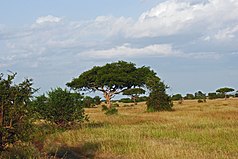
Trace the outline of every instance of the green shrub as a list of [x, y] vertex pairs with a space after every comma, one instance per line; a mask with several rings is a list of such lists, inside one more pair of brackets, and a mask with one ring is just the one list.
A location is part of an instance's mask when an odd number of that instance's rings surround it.
[[108, 115], [114, 115], [118, 114], [118, 110], [114, 107], [111, 108], [107, 110], [106, 110], [105, 114]]
[[217, 98], [217, 93], [208, 93], [208, 99], [217, 99], [218, 97]]
[[96, 96], [93, 98], [94, 102], [95, 105], [100, 105], [101, 103], [101, 98], [99, 96]]
[[31, 79], [27, 79], [24, 81], [18, 84], [13, 84], [13, 81], [16, 75], [17, 74], [14, 74], [8, 75], [6, 79], [4, 79], [4, 75], [2, 73], [0, 76], [0, 151], [4, 150], [4, 148], [8, 145], [17, 141], [27, 141], [29, 140], [32, 133], [32, 129], [33, 115], [29, 106], [30, 100], [31, 97], [36, 90], [32, 88], [32, 81]]
[[123, 98], [119, 100], [119, 102], [126, 103], [133, 103], [134, 101], [129, 98]]
[[163, 82], [162, 83], [158, 77], [155, 77], [151, 79], [147, 82], [147, 87], [149, 88], [150, 92], [147, 102], [146, 101], [147, 107], [147, 111], [151, 112], [158, 111], [171, 111], [172, 109], [173, 104], [170, 97], [166, 93], [166, 87]]
[[108, 109], [109, 108], [105, 105], [102, 105], [102, 111], [107, 111]]
[[81, 104], [81, 95], [80, 95], [76, 93], [72, 93], [65, 89], [64, 90], [60, 88], [57, 88], [53, 90], [49, 92], [48, 92], [47, 96], [43, 95], [36, 98], [32, 103], [32, 105], [35, 111], [39, 114], [39, 118], [49, 121], [58, 125], [64, 127], [76, 122], [79, 123], [88, 120], [88, 116], [84, 114], [84, 110], [82, 105]]
[[181, 99], [183, 98], [181, 94], [176, 94], [172, 96], [172, 100], [175, 101], [183, 100]]
[[84, 108], [89, 108], [95, 106], [94, 101], [94, 99], [92, 97], [86, 96], [83, 98], [82, 104]]

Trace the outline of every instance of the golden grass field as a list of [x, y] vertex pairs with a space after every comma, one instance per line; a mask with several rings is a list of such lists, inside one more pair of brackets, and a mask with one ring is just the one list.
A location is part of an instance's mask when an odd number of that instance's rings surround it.
[[147, 113], [145, 103], [139, 103], [135, 106], [120, 104], [119, 115], [107, 116], [101, 111], [101, 107], [85, 109], [90, 118], [90, 122], [83, 125], [81, 129], [77, 129], [56, 133], [49, 136], [45, 140], [43, 148], [45, 152], [51, 153], [63, 158], [97, 158], [118, 159], [122, 158], [135, 159], [168, 159], [172, 158], [185, 159], [238, 159], [238, 98], [229, 99], [209, 100], [205, 103], [198, 103], [197, 100], [186, 101], [182, 104], [174, 103], [174, 111], [170, 112], [165, 112]]

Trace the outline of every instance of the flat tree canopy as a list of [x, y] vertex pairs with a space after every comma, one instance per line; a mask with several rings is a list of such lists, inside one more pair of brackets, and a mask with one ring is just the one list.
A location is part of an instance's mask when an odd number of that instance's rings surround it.
[[235, 90], [233, 88], [223, 87], [225, 88], [220, 88], [215, 91], [221, 93], [233, 92]]
[[144, 87], [146, 82], [147, 78], [151, 76], [155, 76], [155, 73], [148, 67], [142, 66], [144, 67], [136, 68], [136, 67], [134, 63], [130, 63], [123, 61], [117, 61], [119, 62], [110, 63], [103, 66], [96, 66], [89, 70], [82, 73], [79, 77], [75, 78], [70, 82], [66, 84], [69, 87], [77, 90], [84, 91], [100, 91], [103, 93], [106, 100], [109, 108], [111, 107], [111, 98], [112, 98], [117, 94], [122, 93], [123, 91], [138, 87]]
[[134, 102], [135, 106], [137, 104], [136, 101], [136, 100], [139, 96], [141, 94], [145, 94], [145, 90], [141, 88], [133, 88], [131, 89], [125, 90], [123, 93], [123, 95], [127, 95], [132, 97], [131, 98]]
[[218, 92], [224, 95], [225, 95], [225, 100], [226, 98], [226, 93], [231, 92], [235, 91], [234, 90], [233, 88], [223, 87], [225, 88], [220, 88], [215, 91]]

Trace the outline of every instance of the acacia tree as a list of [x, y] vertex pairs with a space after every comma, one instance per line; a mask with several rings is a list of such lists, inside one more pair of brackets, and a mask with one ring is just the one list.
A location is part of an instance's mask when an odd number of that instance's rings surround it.
[[132, 97], [131, 98], [134, 102], [135, 106], [137, 104], [136, 99], [140, 96], [138, 95], [145, 94], [145, 90], [141, 88], [133, 88], [131, 89], [125, 90], [123, 93], [123, 95], [127, 95]]
[[103, 66], [96, 66], [89, 70], [84, 72], [76, 78], [66, 84], [70, 88], [82, 91], [98, 91], [102, 92], [105, 98], [108, 105], [108, 108], [111, 108], [111, 100], [114, 96], [123, 92], [129, 89], [137, 87], [142, 87], [145, 85], [148, 75], [154, 75], [156, 74], [152, 71], [151, 71], [149, 67], [145, 67], [145, 66], [138, 68], [136, 68], [135, 64], [126, 62], [124, 61], [120, 61], [108, 64], [107, 64]]
[[220, 88], [215, 91], [219, 93], [220, 93], [225, 96], [225, 100], [227, 98], [227, 94], [228, 92], [232, 92], [235, 90], [233, 88], [223, 87], [225, 88]]

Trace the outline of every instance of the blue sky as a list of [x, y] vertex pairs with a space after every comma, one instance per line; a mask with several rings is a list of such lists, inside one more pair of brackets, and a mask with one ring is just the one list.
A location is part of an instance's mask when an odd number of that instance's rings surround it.
[[112, 0], [88, 1], [68, 0], [35, 1], [23, 0], [19, 1], [15, 0], [4, 1], [0, 1], [0, 72], [7, 73], [7, 69], [18, 73], [18, 79], [21, 80], [25, 77], [33, 78], [36, 87], [40, 87], [40, 94], [58, 86], [65, 87], [65, 84], [84, 71], [89, 69], [96, 65], [103, 65], [106, 63], [122, 60], [133, 62], [140, 66], [150, 66], [166, 84], [170, 86], [169, 93], [171, 94], [180, 93], [184, 94], [189, 93], [193, 93], [199, 90], [206, 92], [214, 92], [217, 88], [226, 86], [238, 89], [238, 65], [237, 61], [238, 57], [238, 0], [232, 0]]

